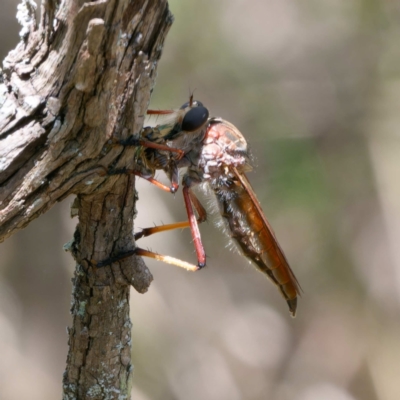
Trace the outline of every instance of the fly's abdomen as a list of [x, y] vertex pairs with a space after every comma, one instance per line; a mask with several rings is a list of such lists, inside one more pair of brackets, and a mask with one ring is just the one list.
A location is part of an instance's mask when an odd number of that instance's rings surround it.
[[237, 243], [246, 257], [253, 261], [259, 270], [264, 273], [277, 285], [288, 304], [291, 312], [294, 316], [296, 310], [297, 300], [297, 296], [299, 293], [299, 286], [277, 241], [274, 234], [261, 210], [254, 193], [249, 193], [241, 184], [238, 180], [234, 179], [214, 188], [221, 211], [222, 215], [226, 220], [228, 226], [232, 237]]

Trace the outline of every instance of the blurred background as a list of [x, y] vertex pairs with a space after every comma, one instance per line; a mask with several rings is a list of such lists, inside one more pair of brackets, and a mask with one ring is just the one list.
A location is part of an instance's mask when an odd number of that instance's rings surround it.
[[[155, 279], [145, 296], [132, 291], [134, 385], [133, 400], [265, 400], [400, 400], [400, 144], [400, 3], [386, 0], [229, 0], [192, 2], [171, 0], [169, 5], [176, 19], [166, 40], [151, 108], [176, 108], [187, 101], [191, 92], [208, 107], [212, 115], [221, 116], [235, 124], [247, 138], [254, 155], [255, 170], [248, 177], [304, 291], [299, 301], [297, 318], [292, 319], [277, 289], [230, 246], [227, 237], [210, 222], [200, 226], [208, 258], [208, 268], [196, 274], [146, 259]], [[71, 238], [77, 221], [69, 219], [70, 197], [0, 246], [0, 400], [59, 398], [67, 351], [66, 327], [72, 322], [69, 313], [73, 259], [61, 249]], [[139, 202], [136, 229], [186, 219], [181, 193], [171, 196], [138, 179]], [[195, 262], [189, 230], [156, 235], [140, 242], [142, 247]], [[0, 59], [17, 44], [16, 0], [2, 0]]]

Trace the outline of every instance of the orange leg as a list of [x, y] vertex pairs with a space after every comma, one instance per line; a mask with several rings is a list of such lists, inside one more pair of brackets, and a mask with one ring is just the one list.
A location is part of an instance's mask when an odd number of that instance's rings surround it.
[[175, 181], [171, 182], [171, 186], [168, 186], [157, 180], [151, 177], [147, 177], [142, 175], [139, 171], [133, 170], [134, 169], [120, 168], [122, 169], [108, 170], [107, 173], [109, 175], [113, 175], [130, 174], [135, 175], [144, 179], [159, 188], [170, 193], [176, 193], [179, 187], [179, 183]]
[[[163, 232], [176, 229], [182, 229], [190, 227], [190, 221], [183, 221], [183, 222], [161, 225], [148, 228], [144, 228], [139, 232], [134, 235], [136, 241], [144, 237], [147, 237], [156, 233]], [[198, 215], [197, 223], [201, 223], [206, 221], [207, 214], [206, 211], [196, 196], [191, 192], [190, 193], [191, 200], [195, 208]]]
[[[135, 234], [135, 240], [139, 240], [140, 238], [149, 236], [153, 234], [170, 230], [190, 227], [193, 240], [198, 261], [198, 265], [199, 269], [205, 266], [206, 259], [204, 247], [202, 243], [198, 224], [205, 221], [207, 216], [206, 211], [198, 199], [188, 187], [184, 187], [183, 191], [185, 203], [189, 220], [182, 222], [146, 228]], [[192, 207], [194, 207], [198, 215], [197, 219]]]
[[129, 146], [138, 147], [140, 146], [148, 148], [170, 152], [178, 154], [177, 160], [180, 160], [185, 154], [183, 150], [175, 148], [172, 148], [166, 145], [157, 143], [141, 138], [133, 137], [129, 137], [128, 139], [122, 140], [111, 139], [109, 142], [113, 145]]
[[142, 140], [139, 140], [139, 145], [145, 147], [150, 148], [167, 151], [175, 153], [179, 154], [177, 160], [180, 160], [185, 155], [184, 151], [180, 150], [181, 149], [172, 148], [166, 145], [159, 144], [144, 140], [140, 139]]
[[149, 228], [145, 228], [138, 232], [134, 235], [136, 241], [144, 237], [147, 237], [153, 234], [181, 228], [182, 229], [189, 227], [190, 227], [189, 221], [185, 221], [176, 223], [157, 226]]
[[162, 255], [146, 250], [140, 248], [136, 248], [135, 250], [135, 254], [137, 255], [149, 257], [166, 263], [180, 267], [193, 272], [197, 271], [201, 268], [200, 267], [196, 265], [188, 263], [179, 259], [173, 257]]
[[195, 196], [193, 192], [189, 190], [188, 193], [191, 201], [196, 210], [198, 217], [197, 222], [200, 223], [206, 221], [207, 217], [207, 213], [203, 206], [200, 202], [198, 198]]
[[[124, 168], [113, 170], [106, 172], [110, 175], [127, 174], [132, 174], [140, 177], [145, 179], [159, 188], [165, 191], [172, 193], [176, 193], [179, 188], [179, 175], [178, 170], [174, 161], [171, 161], [170, 170], [172, 171], [171, 176], [171, 186], [167, 186], [152, 177], [148, 177], [144, 176], [139, 172], [135, 170]], [[118, 144], [124, 146], [141, 146], [154, 149], [176, 153], [178, 154], [177, 162], [186, 154], [182, 150], [174, 148], [169, 147], [169, 146], [151, 142], [143, 139], [139, 139], [131, 137], [126, 140], [116, 141], [111, 142], [116, 145]]]
[[149, 115], [161, 115], [172, 114], [176, 112], [176, 110], [147, 110], [146, 114], [147, 113]]
[[[100, 268], [115, 262], [120, 261], [133, 255], [145, 256], [192, 271], [197, 271], [205, 266], [200, 264], [196, 265], [192, 264], [173, 257], [163, 255], [137, 247], [136, 249], [118, 255], [101, 262], [96, 262], [92, 259], [92, 264]], [[191, 226], [190, 221], [185, 221], [176, 223], [146, 228], [135, 234], [135, 240], [139, 240], [140, 238], [149, 236], [156, 233], [177, 229], [183, 229]], [[189, 192], [189, 196], [199, 216], [196, 222], [196, 227], [200, 223], [205, 221], [207, 215], [205, 209], [197, 198], [193, 193]], [[201, 248], [204, 254], [204, 248], [202, 247]], [[201, 241], [200, 244], [202, 246]]]
[[97, 262], [91, 259], [91, 264], [98, 268], [100, 268], [112, 264], [112, 263], [121, 261], [132, 256], [133, 255], [144, 256], [158, 260], [173, 265], [186, 269], [186, 270], [194, 272], [200, 269], [200, 267], [196, 265], [188, 263], [179, 259], [172, 257], [163, 255], [147, 250], [140, 248], [135, 249], [127, 252], [100, 262]]
[[[206, 257], [204, 247], [202, 243], [199, 229], [197, 219], [194, 213], [193, 209], [193, 205], [198, 206], [200, 203], [193, 193], [190, 192], [190, 188], [186, 186], [183, 188], [183, 192], [184, 200], [188, 216], [191, 232], [194, 244], [198, 262], [199, 269], [205, 267], [206, 263]], [[195, 197], [196, 201], [192, 205], [192, 201]], [[202, 206], [200, 207], [204, 210]]]

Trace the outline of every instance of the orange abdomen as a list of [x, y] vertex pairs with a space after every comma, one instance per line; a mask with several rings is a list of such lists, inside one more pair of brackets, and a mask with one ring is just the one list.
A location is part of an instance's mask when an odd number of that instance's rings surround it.
[[[259, 270], [264, 273], [275, 283], [286, 300], [293, 316], [295, 315], [297, 303], [297, 296], [300, 291], [298, 283], [277, 241], [275, 236], [264, 215], [252, 189], [245, 176], [241, 174], [240, 181], [236, 179], [231, 180], [222, 185], [213, 188], [221, 209], [221, 213], [227, 223], [232, 236], [238, 244], [246, 257], [253, 261]], [[241, 183], [244, 178], [246, 186]]]

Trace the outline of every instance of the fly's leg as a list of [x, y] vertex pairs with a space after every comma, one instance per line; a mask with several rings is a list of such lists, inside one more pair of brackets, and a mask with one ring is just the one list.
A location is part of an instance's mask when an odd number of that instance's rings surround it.
[[154, 234], [171, 230], [178, 229], [182, 229], [190, 227], [189, 221], [185, 221], [181, 222], [170, 224], [161, 225], [148, 228], [144, 228], [139, 232], [135, 233], [134, 237], [136, 241], [144, 237], [147, 237]]
[[[176, 153], [178, 154], [177, 160], [179, 161], [186, 154], [180, 149], [172, 148], [168, 146], [141, 139], [139, 139], [139, 145], [148, 148]], [[120, 144], [122, 144], [121, 141]]]
[[[93, 265], [99, 268], [109, 265], [115, 262], [121, 261], [132, 256], [132, 255], [143, 256], [155, 259], [173, 265], [183, 268], [189, 271], [196, 271], [202, 268], [198, 265], [195, 265], [170, 256], [163, 255], [147, 250], [138, 247], [133, 250], [120, 254], [116, 256], [100, 262], [90, 261]], [[143, 229], [142, 231], [135, 234], [135, 240], [139, 240], [140, 238], [149, 236], [153, 234], [170, 230], [189, 227], [190, 225], [189, 221], [185, 221], [177, 223], [170, 224], [148, 228]]]
[[135, 254], [137, 255], [149, 257], [157, 260], [186, 269], [186, 270], [194, 272], [200, 269], [200, 267], [196, 265], [189, 263], [173, 257], [162, 255], [146, 250], [138, 248], [135, 250]]
[[114, 257], [108, 259], [101, 262], [95, 262], [93, 259], [91, 262], [94, 266], [98, 268], [106, 266], [111, 264], [115, 262], [121, 261], [134, 255], [147, 257], [173, 265], [186, 269], [186, 270], [194, 272], [200, 269], [197, 265], [191, 264], [176, 258], [159, 254], [151, 251], [140, 248], [136, 248], [136, 249], [126, 252]]
[[193, 205], [197, 209], [198, 206], [201, 206], [201, 209], [205, 212], [204, 208], [200, 203], [196, 196], [190, 191], [190, 187], [186, 186], [183, 189], [183, 193], [185, 205], [187, 211], [190, 228], [193, 240], [198, 262], [198, 266], [200, 269], [206, 266], [206, 257], [204, 247], [202, 243], [201, 237], [200, 233], [197, 219], [193, 209]]
[[[200, 269], [204, 266], [196, 265], [189, 263], [173, 257], [163, 255], [137, 247], [136, 249], [120, 254], [116, 256], [100, 262], [91, 261], [91, 263], [97, 267], [103, 267], [135, 255], [149, 257], [173, 265], [183, 268], [190, 271], [196, 271]], [[191, 226], [190, 221], [185, 221], [176, 223], [146, 228], [135, 234], [135, 240], [139, 240], [140, 238], [149, 236], [156, 233], [177, 229], [183, 229]], [[196, 220], [196, 224], [206, 221], [207, 216], [206, 211], [195, 195], [191, 192], [189, 192], [190, 199], [198, 215]]]
[[[199, 223], [205, 221], [207, 216], [206, 211], [198, 199], [191, 190], [192, 187], [202, 182], [198, 174], [192, 171], [185, 174], [183, 178], [183, 193], [184, 201], [188, 217], [188, 221], [197, 257], [198, 265], [199, 269], [205, 267], [206, 263], [206, 258], [204, 246], [203, 246], [199, 229]], [[195, 208], [199, 218], [197, 219], [193, 208]]]
[[[170, 164], [168, 167], [171, 183], [170, 187], [155, 179], [151, 176], [147, 176], [136, 170], [125, 168], [116, 169], [107, 171], [107, 175], [133, 174], [146, 180], [153, 184], [157, 187], [165, 191], [172, 193], [176, 193], [179, 188], [179, 174], [176, 162], [171, 160]], [[119, 144], [125, 146], [141, 146], [170, 152], [174, 152], [178, 153], [178, 161], [184, 156], [184, 152], [182, 150], [168, 147], [168, 146], [140, 139], [132, 138], [122, 141], [117, 142], [114, 144]]]
[[[195, 265], [173, 257], [159, 254], [154, 252], [137, 247], [133, 250], [128, 251], [117, 255], [108, 259], [98, 262], [91, 260], [91, 264], [98, 268], [106, 266], [112, 264], [112, 263], [121, 261], [134, 255], [147, 257], [173, 265], [180, 267], [193, 272], [202, 268], [198, 265]], [[147, 228], [135, 235], [135, 240], [139, 239], [139, 238], [148, 236], [152, 234], [164, 231], [176, 229], [189, 227], [189, 221], [179, 223], [160, 226], [152, 228]]]
[[[143, 229], [135, 234], [135, 240], [138, 240], [144, 237], [147, 237], [156, 233], [177, 229], [191, 228], [190, 218], [189, 216], [189, 220], [181, 222], [171, 224], [167, 224]], [[193, 193], [189, 191], [190, 200], [197, 212], [198, 217], [197, 219], [195, 215], [192, 208], [191, 211], [196, 221], [196, 225], [203, 222], [207, 220], [207, 215], [206, 211], [198, 199]]]
[[[135, 249], [135, 254], [150, 257], [160, 261], [178, 266], [186, 269], [190, 271], [196, 271], [206, 266], [198, 261], [198, 265], [191, 264], [181, 260], [168, 256], [162, 255], [139, 248]], [[149, 236], [156, 233], [177, 229], [191, 228], [190, 218], [189, 221], [185, 221], [176, 223], [157, 226], [143, 229], [139, 232], [135, 234], [135, 240], [139, 240], [141, 238]], [[192, 208], [191, 210], [196, 221], [196, 226], [206, 220], [207, 216], [206, 211], [198, 199], [190, 190], [188, 195], [198, 215], [198, 219], [195, 216]], [[204, 249], [200, 240], [201, 249], [204, 254]], [[197, 254], [197, 247], [196, 252]], [[205, 254], [204, 259], [205, 261]]]
[[130, 137], [124, 140], [119, 140], [111, 139], [111, 144], [114, 145], [129, 146], [136, 147], [140, 147], [140, 146], [168, 152], [177, 153], [178, 155], [177, 159], [179, 160], [183, 157], [185, 153], [180, 149], [170, 147], [166, 145], [154, 142], [141, 138], [134, 137]]
[[131, 174], [142, 178], [146, 180], [157, 187], [167, 192], [172, 193], [176, 193], [179, 187], [179, 185], [178, 180], [173, 179], [171, 182], [171, 186], [168, 186], [159, 181], [152, 177], [149, 177], [144, 175], [139, 171], [138, 171], [131, 169], [124, 168], [120, 168], [120, 169], [111, 170], [107, 170], [106, 174], [111, 175], [120, 175]]
[[193, 192], [189, 190], [189, 196], [192, 203], [196, 210], [198, 216], [197, 221], [199, 223], [206, 221], [207, 217], [207, 213], [205, 209], [199, 200], [194, 194]]
[[146, 180], [157, 187], [167, 192], [172, 193], [176, 193], [179, 187], [178, 181], [173, 180], [170, 187], [157, 180], [152, 177], [149, 177], [144, 175], [140, 172], [132, 169], [124, 168], [109, 170], [104, 167], [104, 174], [100, 174], [103, 175], [124, 175], [129, 174], [137, 176], [142, 178]]
[[171, 186], [164, 185], [164, 184], [157, 180], [153, 178], [144, 178], [152, 184], [161, 189], [170, 193], [176, 193], [179, 187], [179, 184], [176, 182], [171, 182]]
[[[182, 229], [190, 227], [190, 222], [188, 221], [181, 222], [156, 226], [155, 227], [145, 228], [138, 232], [134, 236], [136, 241], [144, 237], [147, 237], [156, 233], [163, 232], [176, 229]], [[197, 224], [204, 222], [207, 218], [207, 212], [198, 199], [192, 192], [189, 192], [190, 198], [196, 210], [198, 216], [197, 220]]]

